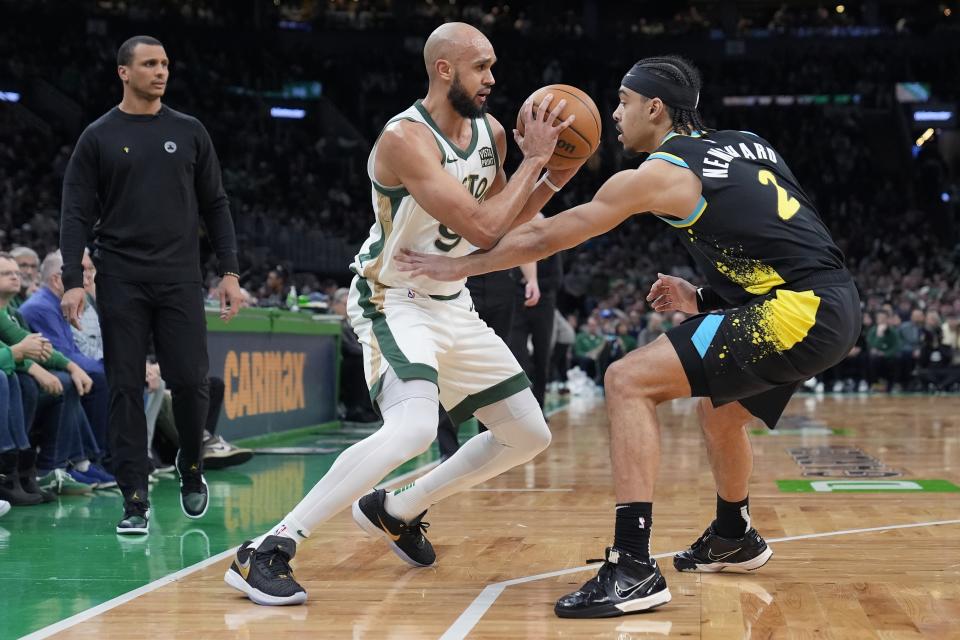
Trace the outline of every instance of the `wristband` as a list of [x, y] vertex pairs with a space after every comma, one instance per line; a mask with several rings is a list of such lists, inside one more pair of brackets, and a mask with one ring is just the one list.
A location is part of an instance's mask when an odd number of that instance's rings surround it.
[[561, 187], [558, 186], [551, 182], [550, 177], [550, 172], [548, 169], [543, 176], [543, 181], [552, 191], [556, 193], [560, 191]]
[[723, 299], [710, 287], [702, 287], [697, 289], [696, 299], [698, 312], [706, 312], [721, 308], [723, 307], [724, 303]]
[[227, 272], [223, 272], [221, 277], [232, 276], [236, 277], [239, 281], [240, 277], [238, 273], [226, 271]]

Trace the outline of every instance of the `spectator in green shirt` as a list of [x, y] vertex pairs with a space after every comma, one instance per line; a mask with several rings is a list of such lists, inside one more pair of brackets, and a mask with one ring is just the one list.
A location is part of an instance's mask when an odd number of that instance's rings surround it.
[[[21, 485], [28, 487], [49, 499], [40, 489], [49, 487], [60, 493], [88, 493], [92, 487], [109, 487], [113, 477], [89, 461], [101, 454], [80, 406], [80, 397], [90, 390], [92, 381], [84, 371], [49, 345], [39, 353], [30, 352], [15, 362], [14, 367], [22, 394], [24, 418], [31, 444], [31, 448], [19, 456], [18, 466]], [[30, 327], [11, 303], [21, 290], [18, 266], [10, 254], [0, 253], [0, 343], [11, 346], [15, 350], [21, 345], [28, 345], [42, 336], [30, 332]], [[95, 478], [78, 469], [94, 467]], [[38, 486], [38, 468], [44, 472]]]
[[870, 352], [870, 384], [876, 384], [882, 377], [886, 382], [886, 389], [889, 393], [900, 380], [900, 362], [901, 340], [900, 333], [891, 321], [890, 315], [885, 311], [878, 311], [876, 315], [876, 322], [867, 335], [867, 341]]
[[18, 308], [39, 286], [39, 278], [40, 260], [38, 254], [29, 247], [21, 246], [11, 249], [10, 253], [18, 265], [20, 273], [20, 292], [12, 299], [10, 303], [14, 308]]
[[596, 381], [599, 374], [598, 361], [607, 344], [602, 334], [600, 325], [597, 319], [591, 316], [577, 334], [575, 339], [573, 364], [580, 367], [585, 373]]

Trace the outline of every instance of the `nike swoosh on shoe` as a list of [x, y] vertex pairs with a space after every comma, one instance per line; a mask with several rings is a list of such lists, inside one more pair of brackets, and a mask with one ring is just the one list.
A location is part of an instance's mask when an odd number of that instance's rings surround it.
[[625, 590], [621, 590], [619, 583], [615, 581], [615, 592], [618, 597], [622, 599], [628, 598], [645, 585], [658, 574], [655, 572], [639, 583]]
[[708, 550], [708, 559], [712, 561], [722, 561], [741, 550], [741, 547], [734, 550], [723, 554], [715, 556], [712, 552], [712, 550]]

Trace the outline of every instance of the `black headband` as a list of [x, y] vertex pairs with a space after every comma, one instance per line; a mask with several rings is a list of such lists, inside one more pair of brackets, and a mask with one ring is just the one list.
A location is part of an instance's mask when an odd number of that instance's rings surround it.
[[649, 98], [658, 97], [669, 106], [685, 110], [696, 110], [699, 100], [699, 92], [693, 87], [683, 86], [656, 74], [648, 69], [637, 64], [624, 76], [621, 85]]

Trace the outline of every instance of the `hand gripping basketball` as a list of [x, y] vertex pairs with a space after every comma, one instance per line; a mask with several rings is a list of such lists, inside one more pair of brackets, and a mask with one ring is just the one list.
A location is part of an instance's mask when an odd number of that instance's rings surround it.
[[570, 85], [556, 84], [540, 88], [530, 96], [518, 115], [517, 128], [521, 136], [525, 135], [524, 113], [528, 105], [533, 109], [533, 117], [537, 118], [545, 112], [539, 108], [544, 98], [551, 97], [553, 101], [561, 100], [550, 113], [550, 117], [566, 121], [571, 115], [576, 116], [575, 122], [561, 130], [549, 160], [545, 166], [553, 172], [579, 167], [595, 152], [598, 147], [602, 129], [600, 115], [595, 103], [584, 91]]
[[553, 98], [553, 94], [548, 94], [541, 100], [534, 113], [534, 100], [533, 96], [527, 99], [522, 106], [517, 129], [513, 131], [515, 140], [526, 158], [539, 159], [545, 164], [549, 161], [556, 147], [559, 135], [574, 122], [575, 118], [573, 114], [556, 124], [566, 104], [566, 100], [560, 100], [551, 112], [550, 107]]

